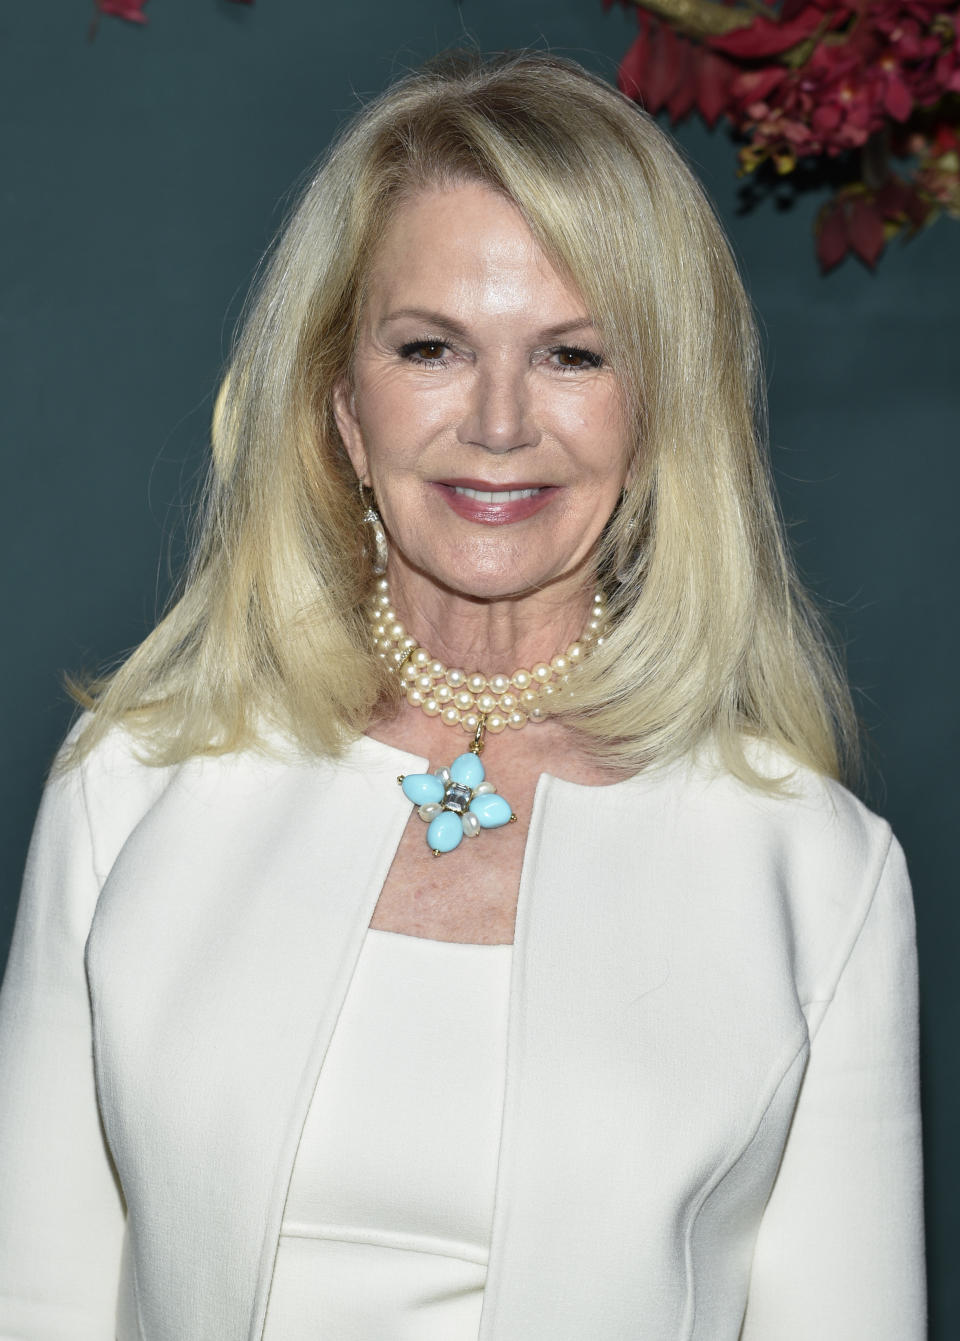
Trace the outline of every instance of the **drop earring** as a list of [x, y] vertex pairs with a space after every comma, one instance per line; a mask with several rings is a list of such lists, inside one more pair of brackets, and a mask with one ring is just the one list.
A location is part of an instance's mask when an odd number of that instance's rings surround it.
[[363, 509], [362, 522], [367, 527], [366, 549], [370, 559], [373, 573], [379, 577], [386, 572], [388, 555], [387, 538], [372, 492], [368, 503], [363, 482], [358, 480], [361, 505]]
[[[618, 548], [613, 577], [619, 586], [629, 583], [644, 563], [645, 555], [637, 519], [635, 517], [627, 521]], [[620, 507], [627, 495], [622, 494]]]

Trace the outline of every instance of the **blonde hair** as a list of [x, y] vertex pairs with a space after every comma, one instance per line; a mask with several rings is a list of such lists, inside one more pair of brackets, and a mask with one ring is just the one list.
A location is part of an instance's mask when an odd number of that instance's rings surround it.
[[620, 380], [636, 428], [633, 478], [601, 540], [597, 566], [609, 581], [612, 630], [605, 648], [577, 670], [576, 699], [561, 710], [603, 759], [636, 769], [682, 756], [711, 741], [727, 769], [755, 785], [772, 785], [754, 766], [750, 739], [767, 741], [821, 773], [838, 776], [855, 746], [856, 730], [848, 689], [790, 561], [773, 495], [765, 450], [764, 398], [755, 322], [726, 239], [700, 187], [669, 140], [638, 107], [571, 62], [537, 53], [487, 60], [451, 57], [397, 83], [349, 123], [305, 189], [252, 294], [218, 401], [211, 472], [194, 554], [177, 599], [154, 631], [113, 674], [86, 693], [93, 713], [78, 741], [82, 754], [115, 722], [127, 725], [155, 763], [253, 746], [274, 726], [311, 751], [334, 756], [399, 696], [396, 684], [369, 646], [362, 610], [373, 580], [361, 539], [361, 501], [331, 410], [334, 386], [348, 376], [372, 258], [397, 202], [424, 188], [478, 180], [513, 200], [551, 261], [580, 291]]

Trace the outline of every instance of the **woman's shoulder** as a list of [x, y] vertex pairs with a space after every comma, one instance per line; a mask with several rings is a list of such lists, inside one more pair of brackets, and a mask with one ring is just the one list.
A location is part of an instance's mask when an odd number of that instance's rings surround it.
[[761, 781], [779, 784], [769, 791], [701, 761], [689, 772], [684, 802], [700, 812], [705, 828], [716, 840], [718, 854], [742, 881], [753, 875], [790, 929], [795, 956], [818, 978], [824, 966], [847, 952], [878, 901], [895, 909], [892, 920], [912, 922], [911, 892], [904, 856], [889, 823], [841, 783], [800, 764], [772, 744], [751, 742], [747, 759]]
[[54, 764], [43, 805], [59, 810], [62, 821], [88, 826], [97, 868], [102, 876], [109, 872], [122, 848], [137, 829], [156, 812], [165, 812], [170, 830], [202, 820], [240, 798], [255, 794], [266, 806], [268, 798], [285, 779], [294, 787], [304, 770], [315, 771], [324, 765], [279, 731], [262, 723], [250, 744], [241, 749], [188, 754], [169, 763], [169, 741], [160, 742], [165, 756], [150, 747], [152, 741], [121, 725], [112, 725], [100, 735], [90, 737], [91, 717], [87, 712], [71, 728]]
[[754, 776], [753, 780], [734, 774], [714, 749], [703, 750], [695, 759], [688, 760], [676, 770], [688, 804], [692, 802], [715, 814], [717, 823], [726, 823], [751, 832], [759, 828], [792, 845], [811, 843], [827, 851], [839, 846], [855, 852], [885, 851], [892, 839], [890, 825], [842, 783], [799, 762], [778, 746], [765, 740], [750, 740], [744, 747], [744, 760]]
[[91, 729], [91, 715], [85, 712], [71, 727], [55, 759], [45, 792], [43, 807], [58, 813], [60, 826], [81, 825], [89, 831], [95, 869], [102, 877], [110, 868], [118, 852], [144, 815], [151, 809], [169, 786], [179, 767], [151, 764], [147, 748], [122, 726], [113, 726], [91, 744], [85, 744], [83, 738]]

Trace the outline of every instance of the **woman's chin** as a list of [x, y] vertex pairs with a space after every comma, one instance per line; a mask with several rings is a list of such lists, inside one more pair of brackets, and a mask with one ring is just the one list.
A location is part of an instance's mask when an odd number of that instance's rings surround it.
[[518, 544], [504, 544], [504, 530], [471, 535], [459, 527], [444, 535], [435, 530], [432, 544], [424, 545], [422, 529], [409, 547], [400, 543], [395, 535], [391, 537], [387, 576], [395, 591], [403, 591], [408, 601], [416, 599], [416, 588], [427, 586], [447, 596], [482, 601], [513, 600], [555, 587], [558, 595], [569, 585], [572, 600], [589, 579], [592, 549], [583, 550], [582, 538], [568, 548], [556, 544], [557, 537], [542, 534]]
[[398, 564], [391, 562], [387, 575], [394, 590], [402, 588], [408, 599], [416, 599], [417, 587], [424, 596], [429, 589], [441, 597], [482, 602], [491, 602], [520, 600], [553, 587], [560, 590], [568, 580], [573, 601], [582, 584], [582, 579], [578, 575], [583, 565], [549, 567], [545, 565], [534, 567], [528, 563], [518, 562], [494, 566], [469, 563], [469, 555], [461, 554], [442, 561], [412, 565], [403, 561], [401, 572]]

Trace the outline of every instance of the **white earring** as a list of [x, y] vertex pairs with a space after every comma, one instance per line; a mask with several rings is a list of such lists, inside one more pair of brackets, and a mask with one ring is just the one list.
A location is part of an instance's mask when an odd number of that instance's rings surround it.
[[366, 499], [363, 481], [358, 481], [361, 504], [363, 508], [362, 522], [368, 529], [366, 548], [375, 576], [381, 576], [386, 572], [388, 555], [388, 551], [386, 534], [372, 494], [368, 503]]

